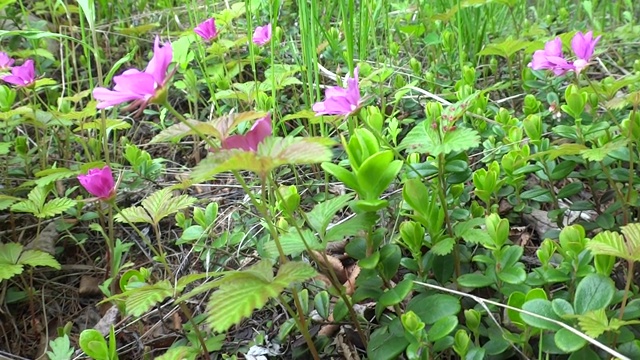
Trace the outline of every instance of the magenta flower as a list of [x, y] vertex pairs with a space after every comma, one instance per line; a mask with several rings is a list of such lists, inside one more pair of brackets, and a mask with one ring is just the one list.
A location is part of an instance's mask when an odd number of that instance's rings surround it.
[[258, 26], [255, 30], [252, 39], [255, 44], [260, 46], [264, 45], [270, 41], [271, 40], [272, 32], [272, 28], [271, 23], [266, 24], [268, 25], [262, 26]]
[[535, 70], [547, 69], [553, 71], [555, 75], [563, 75], [569, 71], [573, 71], [578, 74], [587, 66], [593, 55], [595, 47], [601, 36], [594, 39], [592, 31], [590, 31], [585, 34], [581, 32], [576, 33], [571, 42], [571, 47], [577, 59], [572, 62], [566, 60], [562, 52], [562, 43], [559, 37], [546, 43], [544, 50], [539, 50], [534, 52], [532, 60], [528, 66]]
[[86, 175], [80, 175], [77, 177], [81, 185], [92, 195], [102, 200], [106, 200], [109, 199], [115, 195], [115, 186], [113, 176], [110, 167], [106, 166], [101, 169], [97, 168], [89, 170]]
[[593, 40], [593, 33], [594, 32], [590, 31], [585, 34], [581, 32], [577, 32], [574, 36], [571, 42], [571, 46], [577, 58], [573, 64], [577, 73], [586, 68], [593, 55], [595, 47], [601, 37], [599, 36]]
[[355, 112], [360, 107], [362, 102], [360, 93], [358, 75], [359, 68], [357, 66], [354, 72], [354, 78], [346, 78], [347, 87], [346, 89], [338, 86], [327, 88], [325, 92], [325, 101], [314, 104], [312, 108], [315, 112], [316, 116], [325, 115], [349, 115]]
[[12, 65], [14, 64], [15, 60], [9, 57], [8, 54], [4, 53], [5, 52], [0, 52], [0, 71], [7, 70], [11, 69]]
[[214, 17], [201, 23], [194, 28], [194, 32], [201, 37], [206, 41], [209, 41], [217, 36], [217, 30]]
[[28, 59], [20, 66], [15, 66], [11, 68], [11, 75], [6, 75], [1, 78], [6, 82], [12, 84], [19, 87], [27, 87], [31, 85], [35, 82], [35, 70], [34, 63], [32, 59]]
[[130, 69], [113, 78], [115, 85], [112, 90], [100, 87], [94, 89], [93, 94], [94, 98], [98, 101], [97, 108], [102, 109], [130, 101], [134, 101], [133, 105], [143, 108], [150, 102], [161, 101], [162, 96], [166, 95], [165, 86], [172, 75], [167, 73], [168, 68], [172, 60], [173, 55], [171, 43], [167, 42], [161, 46], [159, 37], [156, 36], [154, 47], [154, 53], [143, 73], [136, 69]]
[[532, 60], [528, 66], [534, 70], [547, 69], [553, 71], [555, 75], [562, 75], [569, 71], [574, 69], [572, 65], [564, 57], [562, 51], [562, 40], [557, 36], [555, 39], [546, 43], [544, 50], [538, 50], [534, 52]]
[[272, 134], [272, 126], [270, 113], [266, 116], [256, 121], [250, 130], [245, 135], [237, 135], [231, 136], [223, 140], [221, 145], [222, 149], [230, 150], [231, 149], [238, 149], [255, 152], [258, 146], [264, 139]]

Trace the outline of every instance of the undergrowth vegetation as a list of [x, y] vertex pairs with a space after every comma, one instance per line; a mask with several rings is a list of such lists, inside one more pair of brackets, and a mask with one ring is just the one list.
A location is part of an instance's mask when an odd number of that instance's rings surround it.
[[81, 0], [77, 2], [0, 0], [0, 356], [35, 359], [265, 359], [269, 358], [426, 359], [640, 359], [640, 292], [635, 263], [640, 260], [640, 112], [640, 27], [634, 23], [640, 12], [634, 1], [421, 0], [233, 1], [214, 3]]

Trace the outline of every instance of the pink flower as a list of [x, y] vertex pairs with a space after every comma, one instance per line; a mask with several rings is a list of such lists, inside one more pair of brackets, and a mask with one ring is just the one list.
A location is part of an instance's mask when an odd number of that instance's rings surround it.
[[534, 52], [532, 60], [528, 66], [535, 70], [547, 69], [553, 71], [555, 75], [562, 75], [569, 71], [574, 69], [572, 64], [569, 63], [564, 57], [562, 51], [562, 40], [557, 36], [555, 39], [546, 43], [544, 50], [538, 50]]
[[98, 101], [97, 108], [102, 109], [131, 101], [135, 101], [134, 105], [144, 108], [148, 103], [158, 99], [162, 95], [166, 93], [163, 90], [171, 75], [167, 75], [167, 71], [173, 56], [171, 43], [167, 42], [160, 46], [160, 39], [156, 36], [154, 47], [154, 54], [143, 73], [136, 69], [130, 69], [113, 78], [115, 85], [112, 90], [100, 87], [94, 89], [93, 94], [94, 98]]
[[338, 86], [328, 88], [325, 92], [325, 101], [314, 104], [312, 108], [315, 112], [316, 116], [325, 115], [348, 115], [354, 113], [361, 105], [361, 98], [359, 86], [358, 73], [359, 69], [357, 66], [354, 72], [354, 78], [346, 78], [347, 87], [346, 89]]
[[77, 177], [81, 185], [92, 195], [102, 200], [106, 200], [109, 199], [115, 195], [115, 186], [113, 176], [110, 167], [106, 166], [101, 169], [97, 168], [89, 170], [86, 175], [80, 175]]
[[547, 69], [553, 71], [555, 75], [563, 75], [569, 71], [573, 71], [578, 74], [587, 67], [590, 60], [593, 55], [595, 47], [601, 36], [593, 39], [593, 32], [591, 30], [585, 34], [578, 31], [572, 39], [571, 44], [572, 49], [577, 59], [572, 62], [566, 60], [562, 52], [562, 40], [558, 37], [546, 43], [544, 50], [539, 50], [534, 52], [532, 60], [528, 66], [535, 70]]
[[576, 72], [578, 73], [585, 68], [593, 55], [595, 47], [601, 37], [599, 36], [593, 40], [593, 33], [594, 32], [590, 31], [585, 34], [581, 32], [577, 32], [574, 36], [571, 42], [571, 47], [575, 54], [578, 59], [573, 63]]
[[9, 57], [8, 54], [4, 53], [5, 52], [0, 52], [0, 71], [4, 70], [8, 70], [11, 69], [12, 65], [14, 64], [15, 60]]
[[194, 32], [201, 37], [206, 41], [209, 41], [217, 36], [217, 30], [214, 17], [201, 23], [194, 28]]
[[258, 146], [264, 139], [272, 134], [272, 126], [270, 113], [266, 116], [256, 121], [250, 130], [246, 134], [230, 136], [222, 141], [222, 149], [230, 150], [231, 149], [242, 149], [242, 150], [255, 152]]
[[11, 75], [6, 75], [1, 78], [6, 82], [12, 84], [19, 87], [27, 87], [31, 85], [35, 82], [35, 72], [34, 63], [32, 59], [28, 59], [20, 66], [15, 66], [11, 68]]
[[272, 32], [272, 28], [271, 23], [266, 24], [268, 25], [262, 26], [258, 26], [255, 30], [252, 39], [255, 44], [260, 46], [264, 45], [270, 41], [271, 40]]

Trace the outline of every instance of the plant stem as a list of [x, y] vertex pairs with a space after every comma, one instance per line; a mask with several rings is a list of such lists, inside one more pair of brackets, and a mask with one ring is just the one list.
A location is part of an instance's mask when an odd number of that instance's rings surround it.
[[[244, 180], [237, 171], [233, 170], [232, 173], [249, 197], [252, 203], [263, 217], [270, 233], [276, 245], [281, 263], [282, 264], [286, 263], [287, 261], [284, 251], [279, 240], [278, 232], [273, 223], [273, 220], [266, 204], [266, 182], [267, 176], [265, 175], [260, 176], [261, 184], [261, 190], [260, 201], [257, 200]], [[315, 360], [319, 360], [320, 358], [314, 344], [308, 329], [304, 318], [305, 314], [299, 301], [298, 293], [296, 288], [292, 286], [291, 289], [295, 305], [298, 312], [299, 313], [291, 312], [292, 317], [297, 318], [296, 322], [312, 353]]]
[[448, 233], [455, 240], [453, 245], [454, 264], [456, 279], [460, 276], [461, 272], [460, 255], [459, 256], [458, 242], [453, 231], [448, 211], [446, 196], [446, 182], [444, 178], [445, 164], [445, 159], [443, 154], [438, 155], [438, 181], [439, 185], [437, 189], [438, 194], [440, 201], [444, 214], [444, 218]]
[[622, 320], [626, 306], [627, 301], [630, 290], [631, 283], [633, 282], [634, 272], [634, 266], [635, 262], [632, 260], [628, 260], [628, 267], [627, 271], [625, 288], [623, 298], [621, 304], [620, 312], [619, 316], [619, 320]]

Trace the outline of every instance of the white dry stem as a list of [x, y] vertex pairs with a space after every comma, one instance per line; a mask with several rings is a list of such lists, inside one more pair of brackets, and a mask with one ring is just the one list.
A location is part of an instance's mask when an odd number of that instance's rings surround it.
[[516, 311], [536, 318], [545, 320], [563, 328], [613, 356], [617, 359], [624, 360], [629, 360], [631, 359], [610, 348], [598, 341], [575, 329], [568, 325], [556, 320], [552, 319], [521, 309], [490, 300], [485, 299], [477, 296], [454, 290], [439, 286], [417, 281], [414, 281], [414, 283], [437, 290], [473, 299], [475, 301], [481, 305], [488, 313], [494, 322], [502, 329], [501, 325], [497, 321], [491, 314], [491, 312], [486, 304], [489, 304], [507, 309]]

